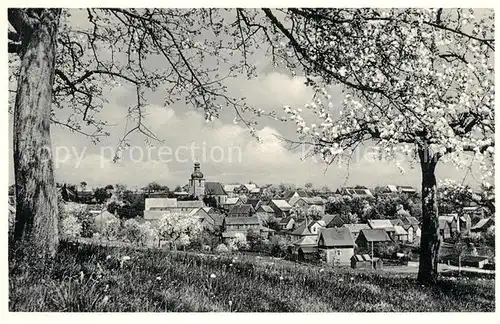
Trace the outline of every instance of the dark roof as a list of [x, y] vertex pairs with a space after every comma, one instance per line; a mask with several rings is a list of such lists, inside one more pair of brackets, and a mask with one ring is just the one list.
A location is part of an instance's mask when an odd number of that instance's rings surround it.
[[268, 213], [274, 213], [274, 211], [271, 207], [267, 205], [263, 205], [261, 204], [258, 209]]
[[404, 224], [402, 220], [398, 218], [396, 219], [391, 219], [390, 221], [393, 226], [399, 225], [397, 226], [403, 226]]
[[419, 221], [414, 217], [412, 216], [409, 216], [402, 218], [402, 220], [404, 224], [419, 225]]
[[227, 195], [221, 183], [219, 182], [205, 182], [205, 195]]
[[255, 208], [260, 201], [260, 199], [248, 199], [247, 202], [247, 204], [249, 204], [253, 206]]
[[391, 241], [391, 240], [386, 231], [382, 229], [365, 229], [361, 230], [360, 235], [358, 238], [365, 237], [368, 242], [380, 242]]
[[326, 247], [350, 247], [355, 245], [353, 238], [348, 228], [326, 228], [320, 230], [318, 245]]
[[260, 222], [258, 217], [252, 216], [254, 217], [225, 217], [224, 221], [226, 225], [260, 225]]
[[288, 224], [290, 220], [293, 220], [293, 217], [291, 216], [286, 217], [282, 218], [279, 222], [279, 224], [284, 225]]
[[285, 193], [284, 195], [284, 199], [288, 201], [296, 192], [299, 196], [300, 197], [310, 197], [309, 193], [301, 189], [297, 189], [299, 190], [291, 190]]
[[249, 204], [243, 204], [239, 205], [234, 205], [229, 212], [229, 215], [234, 214], [246, 214], [250, 215], [254, 210], [253, 206]]
[[322, 219], [325, 223], [326, 227], [342, 227], [343, 225], [348, 223], [347, 217], [344, 217], [338, 214], [334, 214], [336, 215], [325, 215]]
[[302, 222], [291, 234], [292, 235], [302, 236], [307, 235], [313, 235], [309, 229], [306, 225], [306, 222]]

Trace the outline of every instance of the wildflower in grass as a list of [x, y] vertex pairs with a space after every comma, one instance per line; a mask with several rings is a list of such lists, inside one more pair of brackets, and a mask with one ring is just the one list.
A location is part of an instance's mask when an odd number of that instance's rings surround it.
[[216, 275], [212, 273], [210, 276], [210, 278], [214, 279], [215, 277], [216, 279]]
[[159, 275], [157, 278], [156, 276], [156, 280], [160, 281], [162, 279]]
[[233, 263], [232, 263], [228, 266], [231, 267], [233, 266]]
[[105, 305], [109, 300], [109, 296], [106, 295], [103, 299], [102, 304]]
[[337, 281], [342, 282], [344, 281], [343, 278], [341, 278]]
[[350, 280], [353, 281], [354, 281], [354, 277], [351, 277]]
[[281, 276], [279, 278], [280, 281], [285, 279]]
[[82, 270], [80, 273], [80, 282], [83, 282], [84, 278], [84, 273]]
[[324, 269], [322, 267], [319, 271], [320, 273], [324, 272]]
[[132, 259], [128, 256], [123, 256], [120, 262], [120, 267], [123, 267], [124, 262], [129, 260]]

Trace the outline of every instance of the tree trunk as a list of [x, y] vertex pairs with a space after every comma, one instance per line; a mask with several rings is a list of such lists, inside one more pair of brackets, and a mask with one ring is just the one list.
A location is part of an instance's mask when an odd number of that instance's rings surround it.
[[18, 30], [22, 37], [21, 56], [21, 65], [19, 73], [14, 113], [14, 134], [13, 138], [15, 179], [16, 183], [16, 211], [15, 240], [27, 245], [34, 255], [42, 258], [55, 256], [58, 244], [58, 219], [57, 194], [54, 176], [50, 131], [52, 91], [54, 77], [56, 50], [56, 36], [61, 9], [16, 9], [16, 14]]
[[418, 281], [423, 284], [433, 284], [436, 282], [438, 273], [437, 270], [439, 249], [441, 240], [439, 230], [437, 191], [437, 184], [435, 174], [435, 169], [438, 159], [430, 153], [428, 147], [418, 149], [422, 173], [422, 224]]

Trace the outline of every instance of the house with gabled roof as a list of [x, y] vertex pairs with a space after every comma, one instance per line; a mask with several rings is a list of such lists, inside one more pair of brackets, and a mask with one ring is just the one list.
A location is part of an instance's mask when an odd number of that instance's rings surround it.
[[346, 187], [342, 187], [338, 189], [337, 188], [336, 193], [341, 195], [355, 197], [366, 198], [373, 197], [373, 195], [369, 189], [365, 187], [366, 188], [358, 188]]
[[319, 232], [320, 229], [325, 227], [325, 223], [321, 220], [309, 221], [307, 220], [303, 222], [299, 224], [298, 224], [294, 231], [290, 233], [290, 236], [292, 240], [296, 240], [304, 236], [317, 236]]
[[279, 226], [281, 230], [290, 231], [295, 229], [296, 224], [295, 220], [292, 216], [288, 216], [281, 219], [278, 223]]
[[456, 235], [460, 231], [459, 227], [459, 223], [458, 214], [444, 214], [446, 215], [441, 215], [438, 217], [439, 225], [439, 231], [441, 235], [444, 239], [448, 239], [451, 238]]
[[243, 202], [241, 198], [239, 197], [229, 197], [231, 198], [226, 198], [225, 204], [223, 205], [223, 209], [228, 210], [230, 210], [233, 206], [241, 204], [243, 204]]
[[318, 235], [308, 236], [303, 236], [294, 242], [293, 243], [293, 252], [300, 262], [306, 259], [312, 259], [314, 255], [318, 252]]
[[419, 243], [419, 242], [421, 235], [421, 230], [419, 224], [420, 224], [418, 220], [415, 217], [411, 216], [404, 216], [399, 219], [401, 220], [403, 224], [401, 225], [408, 233], [408, 242], [411, 243]]
[[261, 200], [257, 198], [249, 198], [251, 199], [247, 199], [246, 204], [248, 204], [252, 205], [252, 207], [256, 210], [257, 210], [259, 206], [260, 208]]
[[406, 242], [408, 241], [408, 232], [400, 225], [394, 225], [394, 231], [395, 229], [393, 236], [395, 241]]
[[399, 193], [398, 189], [396, 185], [387, 185], [383, 188], [382, 192], [385, 193]]
[[308, 210], [311, 206], [318, 206], [323, 214], [325, 211], [325, 204], [323, 200], [319, 197], [299, 197], [296, 199], [291, 199], [289, 202], [290, 205], [295, 208], [301, 210], [302, 214], [306, 214]]
[[395, 231], [394, 227], [389, 219], [375, 219], [373, 220], [368, 220], [367, 222], [371, 229], [382, 229], [386, 231], [389, 236], [389, 237], [394, 238], [394, 235]]
[[224, 218], [223, 224], [223, 228], [225, 232], [240, 232], [246, 235], [249, 230], [259, 233], [260, 231], [261, 224], [258, 218], [253, 216], [254, 217], [228, 217]]
[[486, 232], [490, 227], [495, 226], [495, 223], [494, 218], [484, 218], [486, 219], [482, 219], [477, 223], [473, 226], [471, 228], [471, 232]]
[[413, 194], [417, 193], [417, 191], [414, 187], [410, 186], [409, 186], [403, 185], [405, 186], [398, 186], [398, 192], [400, 193]]
[[324, 221], [326, 229], [327, 228], [332, 228], [343, 227], [344, 224], [348, 224], [349, 223], [348, 218], [349, 217], [338, 214], [330, 215], [332, 214], [327, 214], [323, 216], [322, 220]]
[[252, 205], [248, 204], [237, 204], [239, 205], [234, 205], [230, 210], [228, 214], [228, 218], [235, 217], [248, 217], [252, 216], [255, 212], [255, 211]]
[[298, 190], [291, 190], [285, 193], [284, 196], [284, 200], [285, 200], [291, 205], [293, 205], [298, 199], [302, 198], [306, 198], [310, 197], [310, 194], [307, 192], [301, 189], [296, 189]]
[[318, 240], [318, 249], [320, 254], [320, 258], [326, 261], [326, 263], [335, 266], [350, 265], [350, 261], [354, 253], [355, 242], [348, 228], [322, 228], [319, 233]]
[[228, 196], [228, 198], [232, 198], [237, 197], [239, 196], [238, 192], [238, 188], [242, 185], [238, 184], [227, 184], [222, 187]]
[[374, 244], [384, 243], [388, 242], [392, 242], [392, 240], [384, 229], [362, 229], [359, 234], [355, 242], [358, 247], [362, 249], [370, 248]]
[[269, 202], [268, 206], [269, 206], [273, 209], [276, 218], [280, 218], [287, 217], [290, 213], [292, 207], [287, 201], [283, 200], [278, 200], [274, 199]]
[[360, 231], [366, 229], [370, 229], [370, 226], [367, 224], [344, 224], [343, 227], [348, 228], [352, 235], [354, 239], [355, 241], [359, 235]]
[[146, 198], [145, 201], [144, 220], [158, 220], [162, 218], [165, 214], [177, 212], [185, 213], [189, 213], [200, 208], [206, 207], [203, 201], [198, 200], [186, 201], [179, 201], [174, 198]]

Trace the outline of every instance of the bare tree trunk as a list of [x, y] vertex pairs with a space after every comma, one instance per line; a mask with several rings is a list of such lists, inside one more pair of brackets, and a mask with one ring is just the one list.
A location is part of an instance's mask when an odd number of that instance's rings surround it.
[[438, 274], [437, 270], [440, 241], [438, 213], [437, 188], [437, 183], [435, 175], [435, 169], [437, 162], [437, 158], [429, 153], [429, 149], [427, 147], [418, 149], [422, 173], [422, 228], [419, 265], [418, 281], [424, 284], [435, 284]]
[[15, 18], [16, 30], [22, 35], [21, 56], [21, 65], [19, 73], [14, 113], [14, 135], [13, 139], [14, 155], [14, 164], [16, 187], [16, 213], [15, 236], [16, 241], [26, 243], [37, 256], [44, 258], [54, 256], [58, 245], [58, 218], [57, 197], [52, 158], [50, 130], [52, 91], [54, 79], [56, 48], [56, 36], [61, 9], [14, 9], [14, 13], [9, 12], [9, 21]]

